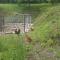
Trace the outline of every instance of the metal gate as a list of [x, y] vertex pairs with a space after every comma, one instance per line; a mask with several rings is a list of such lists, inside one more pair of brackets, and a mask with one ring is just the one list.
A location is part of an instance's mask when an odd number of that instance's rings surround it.
[[21, 31], [21, 33], [28, 32], [28, 31], [31, 26], [31, 15], [29, 14], [17, 14], [13, 16], [12, 15], [10, 16], [4, 16], [2, 17], [4, 18], [0, 17], [0, 32], [7, 33], [14, 33], [15, 28], [16, 29], [20, 29]]

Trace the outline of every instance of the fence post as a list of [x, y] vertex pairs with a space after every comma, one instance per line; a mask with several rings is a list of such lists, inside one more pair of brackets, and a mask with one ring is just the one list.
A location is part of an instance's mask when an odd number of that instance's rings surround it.
[[24, 16], [24, 34], [25, 32], [25, 14]]

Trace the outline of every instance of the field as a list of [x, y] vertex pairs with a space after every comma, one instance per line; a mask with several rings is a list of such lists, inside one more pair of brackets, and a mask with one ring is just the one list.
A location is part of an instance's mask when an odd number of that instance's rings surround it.
[[[31, 4], [30, 10], [29, 8], [28, 11], [26, 7], [22, 9], [23, 8], [16, 7], [19, 5], [15, 4], [16, 5], [12, 4], [14, 5], [7, 4], [9, 5], [6, 4], [4, 8], [3, 5], [4, 7], [4, 4], [0, 4], [0, 10], [2, 6], [3, 8], [3, 10], [7, 11], [11, 11], [9, 13], [12, 11], [13, 12], [19, 12], [23, 11], [24, 12], [31, 11], [32, 13], [32, 18], [33, 26], [34, 30], [33, 31], [29, 31], [27, 34], [29, 35], [32, 40], [32, 42], [28, 44], [25, 44], [25, 35], [21, 35], [20, 33], [20, 35], [12, 34], [0, 36], [0, 60], [60, 60], [60, 4], [55, 5], [47, 4]], [[9, 9], [7, 8], [10, 7]]]

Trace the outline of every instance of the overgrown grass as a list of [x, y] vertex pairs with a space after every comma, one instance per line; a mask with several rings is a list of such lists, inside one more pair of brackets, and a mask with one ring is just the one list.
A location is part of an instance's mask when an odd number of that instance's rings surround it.
[[2, 7], [2, 10], [10, 12], [17, 11], [18, 11], [18, 5], [16, 4], [0, 4], [0, 10]]
[[47, 8], [53, 6], [50, 4], [30, 4], [30, 6], [29, 8], [29, 4], [0, 4], [0, 10], [2, 10], [4, 12], [14, 14], [15, 13], [16, 15], [17, 11], [19, 13], [31, 13], [34, 18], [38, 16], [39, 14], [40, 12], [40, 14], [45, 11], [46, 11]]
[[18, 36], [14, 34], [12, 35], [8, 35], [0, 36], [0, 60], [25, 60], [26, 54], [26, 48], [23, 41], [23, 37], [22, 36]]
[[[33, 58], [33, 59], [30, 60], [35, 60], [35, 59], [38, 60], [60, 60], [60, 16], [59, 18], [60, 14], [60, 5], [56, 5], [52, 6], [48, 5], [51, 7], [47, 7], [43, 9], [45, 10], [42, 9], [43, 12], [40, 14], [39, 12], [39, 14], [35, 19], [34, 21], [36, 21], [32, 24], [34, 24], [33, 27], [34, 27], [34, 31], [31, 31], [28, 33], [32, 39], [32, 44], [33, 48], [29, 53], [30, 55], [30, 53], [34, 55]], [[37, 58], [34, 59], [34, 56]]]
[[[33, 28], [34, 26], [34, 31], [31, 32], [31, 30], [28, 34], [31, 36], [32, 40], [32, 44], [31, 44], [27, 46], [29, 48], [27, 49], [32, 48], [34, 49], [31, 49], [32, 52], [35, 56], [34, 52], [35, 53], [35, 51], [38, 51], [40, 52], [39, 58], [41, 58], [43, 60], [45, 59], [46, 60], [50, 59], [48, 60], [57, 60], [55, 59], [59, 60], [58, 59], [60, 60], [60, 40], [59, 42], [60, 38], [60, 5], [55, 5], [53, 6], [49, 4], [31, 4], [30, 11], [27, 7], [23, 8], [22, 12], [23, 11], [28, 12], [29, 11], [33, 12], [33, 23], [34, 21], [33, 25], [34, 24]], [[24, 58], [22, 59], [22, 56], [26, 55], [25, 54], [25, 49], [22, 44], [23, 43], [20, 43], [22, 39], [22, 37], [18, 37], [21, 39], [19, 41], [15, 41], [18, 40], [17, 36], [15, 35], [7, 35], [9, 36], [4, 36], [4, 39], [2, 35], [0, 38], [1, 42], [2, 42], [0, 46], [2, 46], [0, 50], [1, 51], [0, 55], [2, 59], [7, 60], [14, 60], [15, 57], [16, 60], [24, 60]], [[7, 10], [9, 10], [10, 10], [12, 8], [12, 9], [12, 11], [16, 11], [16, 13], [19, 9], [18, 10], [14, 10], [14, 8], [13, 8], [12, 7], [12, 5], [11, 8], [10, 9], [7, 8], [6, 6]], [[49, 56], [48, 58], [48, 54], [50, 57], [49, 53], [50, 55], [50, 51], [52, 55], [51, 55], [51, 59], [50, 58]], [[14, 5], [14, 7], [16, 7], [18, 6], [16, 5]], [[37, 56], [38, 52], [36, 54]], [[39, 41], [39, 46], [38, 44]], [[5, 9], [4, 7], [3, 9]], [[37, 44], [37, 48], [36, 46]]]
[[[42, 15], [38, 14], [40, 15], [35, 19], [34, 26], [34, 31], [29, 33], [31, 34], [31, 35], [34, 40], [39, 39], [41, 41], [39, 42], [48, 41], [50, 39], [54, 40], [55, 41], [59, 38], [56, 38], [56, 35], [60, 33], [59, 26], [60, 28], [60, 19], [59, 14], [60, 16], [60, 10], [59, 12], [60, 8], [60, 5], [58, 5], [56, 6], [48, 7], [47, 11], [45, 11]], [[51, 38], [51, 36], [52, 36], [52, 37]], [[54, 39], [54, 37], [55, 37], [55, 38]]]

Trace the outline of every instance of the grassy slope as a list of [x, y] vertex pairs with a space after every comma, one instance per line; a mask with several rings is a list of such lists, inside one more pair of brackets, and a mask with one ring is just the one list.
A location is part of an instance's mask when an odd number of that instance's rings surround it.
[[[60, 44], [59, 46], [60, 42], [59, 40], [60, 40], [60, 5], [59, 4], [55, 6], [46, 5], [50, 7], [44, 9], [46, 10], [44, 12], [42, 8], [43, 13], [38, 15], [35, 20], [34, 25], [34, 31], [30, 32], [29, 33], [32, 39], [33, 39], [33, 44], [32, 42], [33, 46], [32, 44], [33, 49], [31, 50], [29, 54], [32, 54], [34, 56], [32, 57], [37, 56], [35, 59], [38, 60], [60, 60], [60, 50], [59, 52], [60, 48]], [[31, 59], [31, 60], [35, 60], [33, 59], [35, 58]], [[44, 7], [46, 7], [45, 5]], [[57, 37], [58, 35], [59, 37]], [[51, 52], [51, 56], [50, 54]], [[58, 43], [57, 44], [57, 42], [58, 42]], [[32, 52], [34, 53], [31, 53]], [[29, 59], [29, 58], [28, 57], [28, 59]]]
[[[55, 31], [55, 29], [58, 30], [57, 27], [58, 26], [58, 29], [60, 27], [60, 24], [59, 23], [60, 23], [60, 18], [59, 15], [60, 15], [60, 11], [59, 10], [60, 10], [60, 5], [57, 5], [57, 6], [49, 6], [48, 8], [45, 9], [46, 11], [43, 11], [43, 13], [42, 14], [40, 14], [35, 18], [34, 27], [36, 29], [33, 32], [31, 32], [32, 33], [32, 36], [36, 37], [35, 36], [41, 39], [45, 39], [45, 37], [48, 37], [48, 35], [50, 31], [51, 33], [54, 32], [54, 33], [57, 33], [57, 31]], [[43, 10], [43, 9], [42, 10]], [[55, 32], [54, 31], [55, 31]]]

